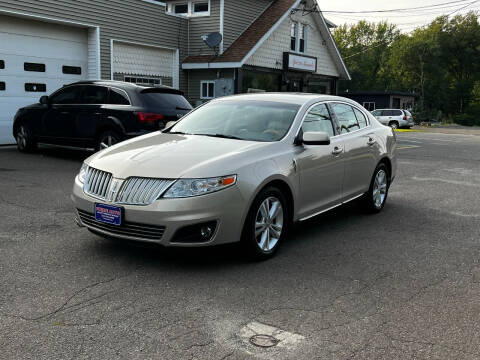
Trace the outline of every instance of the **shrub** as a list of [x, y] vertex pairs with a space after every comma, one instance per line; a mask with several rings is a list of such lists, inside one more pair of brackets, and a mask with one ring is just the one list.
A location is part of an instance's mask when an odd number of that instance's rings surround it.
[[480, 104], [476, 104], [468, 107], [464, 113], [454, 115], [453, 118], [454, 122], [461, 125], [468, 126], [480, 126]]

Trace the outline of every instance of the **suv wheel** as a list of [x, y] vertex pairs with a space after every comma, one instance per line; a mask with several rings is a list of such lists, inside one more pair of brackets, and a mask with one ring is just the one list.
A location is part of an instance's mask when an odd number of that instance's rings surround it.
[[389, 126], [393, 129], [398, 129], [399, 127], [399, 123], [396, 121], [391, 121], [389, 124]]
[[27, 125], [23, 124], [20, 124], [17, 128], [15, 136], [18, 150], [21, 152], [28, 152], [34, 150], [36, 147], [36, 143], [33, 139], [32, 133], [31, 132]]
[[364, 196], [364, 201], [366, 210], [371, 213], [378, 213], [384, 208], [388, 195], [390, 180], [388, 169], [384, 163], [380, 163], [375, 170], [371, 182], [370, 187], [368, 191]]
[[243, 245], [249, 256], [254, 260], [265, 260], [273, 256], [286, 235], [289, 224], [289, 211], [287, 206], [287, 202], [281, 191], [274, 187], [268, 187], [261, 191], [253, 202], [244, 225], [242, 236]]
[[105, 149], [114, 145], [122, 141], [121, 135], [114, 131], [106, 131], [102, 133], [101, 133], [99, 137], [98, 138], [96, 150], [99, 151]]

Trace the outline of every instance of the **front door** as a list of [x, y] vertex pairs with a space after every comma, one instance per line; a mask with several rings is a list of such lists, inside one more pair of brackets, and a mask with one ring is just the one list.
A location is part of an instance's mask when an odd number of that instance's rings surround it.
[[60, 90], [51, 96], [49, 100], [48, 109], [44, 114], [42, 121], [42, 126], [41, 137], [43, 141], [50, 143], [65, 145], [71, 145], [71, 140], [74, 135], [77, 107], [80, 101], [81, 90], [81, 86], [70, 86]]
[[335, 137], [333, 122], [326, 104], [319, 104], [311, 108], [305, 117], [301, 130], [302, 132], [315, 131], [320, 131], [328, 133], [331, 138], [331, 145], [302, 145], [297, 147], [295, 157], [295, 161], [300, 175], [299, 198], [299, 210], [300, 218], [308, 217], [327, 209], [340, 203], [342, 196], [342, 187], [344, 175], [344, 158], [343, 149], [344, 145], [341, 137]]

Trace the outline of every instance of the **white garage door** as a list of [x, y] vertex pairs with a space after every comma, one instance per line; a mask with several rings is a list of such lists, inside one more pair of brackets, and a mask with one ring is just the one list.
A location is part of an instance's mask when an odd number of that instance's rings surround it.
[[0, 15], [0, 144], [13, 143], [12, 124], [14, 115], [19, 108], [28, 104], [36, 103], [41, 95], [48, 95], [65, 84], [85, 79], [87, 75], [88, 30], [84, 28], [73, 27]]
[[161, 84], [178, 87], [178, 64], [177, 51], [172, 49], [167, 49], [158, 47], [113, 41], [113, 56], [112, 71], [115, 79], [128, 81], [143, 85], [148, 85], [152, 86]]

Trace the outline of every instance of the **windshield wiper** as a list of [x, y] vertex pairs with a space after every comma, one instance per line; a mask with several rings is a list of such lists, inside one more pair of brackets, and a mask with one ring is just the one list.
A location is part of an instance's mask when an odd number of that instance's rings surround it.
[[167, 134], [171, 134], [186, 135], [193, 135], [188, 133], [177, 131], [174, 132], [166, 132]]
[[246, 140], [235, 136], [230, 135], [218, 134], [197, 134], [195, 135], [204, 136], [220, 138], [230, 139], [239, 140]]
[[192, 110], [188, 108], [183, 108], [183, 107], [176, 106], [176, 110]]

